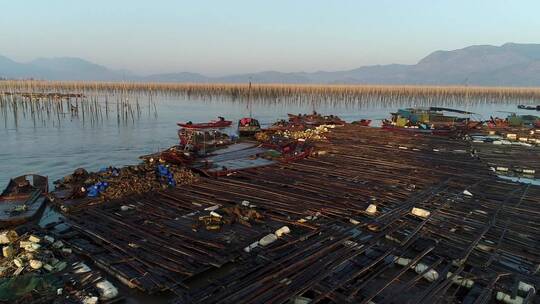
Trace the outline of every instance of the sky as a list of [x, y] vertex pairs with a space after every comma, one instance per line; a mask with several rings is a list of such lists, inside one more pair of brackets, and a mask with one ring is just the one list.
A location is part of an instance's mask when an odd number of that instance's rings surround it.
[[337, 0], [254, 0], [176, 1], [100, 0], [84, 1], [62, 0], [0, 0], [0, 54], [23, 63], [39, 57], [78, 57], [116, 69], [125, 69], [144, 75], [155, 73], [194, 72], [214, 76], [271, 70], [284, 72], [345, 70], [367, 65], [396, 63], [413, 64], [435, 50], [451, 50], [479, 44], [501, 45], [507, 42], [526, 43], [540, 43], [540, 0], [500, 0], [357, 0], [353, 1]]

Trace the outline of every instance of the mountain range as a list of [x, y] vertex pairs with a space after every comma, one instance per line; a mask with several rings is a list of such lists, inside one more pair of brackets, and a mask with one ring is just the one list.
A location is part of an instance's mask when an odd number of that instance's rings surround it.
[[49, 58], [41, 58], [25, 63], [17, 62], [6, 57], [0, 56], [0, 77], [10, 79], [79, 80], [114, 81], [171, 82], [245, 83], [249, 81], [256, 83], [304, 83], [349, 84], [397, 84], [456, 85], [519, 86], [540, 86], [540, 44], [527, 44], [507, 43], [501, 46], [477, 45], [449, 51], [435, 51], [413, 65], [397, 64], [365, 66], [350, 70], [340, 71], [319, 71], [311, 73], [301, 72], [286, 73], [274, 71], [231, 75], [219, 77], [211, 77], [200, 74], [187, 72], [148, 75], [144, 76], [124, 70], [115, 70], [78, 58], [69, 57]]

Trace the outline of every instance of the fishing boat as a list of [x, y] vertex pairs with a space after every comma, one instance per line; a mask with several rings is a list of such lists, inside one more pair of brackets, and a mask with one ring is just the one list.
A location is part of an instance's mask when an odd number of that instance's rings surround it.
[[358, 121], [353, 121], [352, 124], [354, 124], [362, 126], [369, 126], [372, 121], [373, 120], [366, 119], [362, 119]]
[[219, 131], [214, 128], [207, 129], [197, 128], [182, 128], [178, 131], [178, 135], [180, 140], [180, 146], [184, 151], [188, 152], [195, 152], [205, 154], [210, 151], [216, 148], [229, 145], [232, 143], [232, 139], [226, 134]]
[[261, 127], [259, 121], [253, 118], [252, 119], [252, 114], [251, 91], [251, 87], [252, 85], [250, 80], [248, 90], [248, 95], [247, 108], [249, 111], [249, 117], [245, 117], [239, 120], [238, 125], [238, 132], [240, 136], [246, 136], [244, 137], [252, 136], [261, 131]]
[[23, 224], [35, 219], [39, 216], [43, 210], [48, 192], [48, 178], [46, 177], [34, 174], [27, 174], [11, 179], [7, 186], [0, 196], [0, 228], [4, 228]]
[[540, 105], [535, 105], [537, 106], [531, 105], [533, 106], [525, 105], [517, 105], [518, 109], [533, 110], [540, 111]]
[[533, 115], [519, 115], [512, 112], [507, 113], [511, 113], [504, 119], [496, 117], [495, 118], [491, 117], [487, 124], [488, 128], [495, 129], [503, 129], [511, 127], [517, 127], [536, 128], [540, 128], [540, 117]]
[[259, 121], [253, 118], [249, 117], [245, 118], [243, 118], [239, 120], [238, 125], [238, 131], [240, 136], [252, 136], [256, 133], [261, 131], [261, 127]]
[[[387, 130], [400, 131], [411, 133], [431, 134], [440, 135], [449, 135], [456, 132], [465, 131], [479, 127], [483, 123], [479, 120], [475, 120], [471, 119], [470, 115], [476, 115], [475, 113], [453, 109], [437, 107], [430, 107], [428, 108], [414, 108], [400, 109], [395, 113], [391, 113], [391, 119], [387, 119], [383, 120], [382, 128]], [[467, 115], [469, 117], [462, 117], [444, 114], [447, 112], [463, 115]]]
[[343, 126], [346, 122], [337, 116], [332, 115], [324, 116], [314, 111], [312, 114], [297, 114], [299, 115], [292, 114], [288, 114], [289, 122], [290, 122], [296, 125], [316, 126], [325, 125], [334, 125]]
[[219, 117], [219, 119], [204, 123], [194, 123], [190, 121], [185, 123], [177, 123], [177, 125], [184, 128], [193, 129], [218, 129], [230, 127], [232, 125], [232, 121], [226, 120], [222, 117]]

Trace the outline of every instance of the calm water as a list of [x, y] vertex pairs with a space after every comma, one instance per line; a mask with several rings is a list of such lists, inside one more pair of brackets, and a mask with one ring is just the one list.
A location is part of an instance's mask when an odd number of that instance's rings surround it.
[[[111, 114], [109, 119], [104, 119], [92, 124], [87, 119], [83, 122], [82, 118], [73, 118], [68, 115], [35, 123], [28, 115], [24, 116], [20, 113], [16, 125], [13, 115], [0, 115], [0, 189], [8, 182], [9, 178], [27, 173], [35, 173], [48, 176], [52, 181], [72, 172], [75, 168], [82, 167], [92, 171], [107, 166], [119, 166], [137, 163], [139, 156], [157, 151], [177, 143], [177, 121], [203, 122], [222, 116], [234, 120], [250, 115], [245, 103], [215, 99], [211, 101], [164, 96], [153, 100], [156, 108], [141, 101], [141, 115], [134, 122], [118, 123], [115, 114]], [[319, 112], [325, 114], [335, 114], [348, 121], [358, 120], [364, 118], [376, 120], [375, 126], [391, 112], [400, 107], [415, 106], [420, 104], [404, 103], [357, 105], [338, 102], [314, 107]], [[287, 113], [310, 113], [314, 108], [312, 102], [254, 102], [253, 107], [253, 116], [263, 124], [270, 124], [278, 119], [287, 117]], [[496, 111], [517, 111], [516, 104], [484, 103], [462, 107], [441, 102], [432, 106], [450, 106], [478, 113], [489, 119], [489, 115], [505, 117], [508, 113], [501, 113]], [[536, 114], [530, 110], [521, 113]], [[236, 132], [231, 128], [230, 133]]]

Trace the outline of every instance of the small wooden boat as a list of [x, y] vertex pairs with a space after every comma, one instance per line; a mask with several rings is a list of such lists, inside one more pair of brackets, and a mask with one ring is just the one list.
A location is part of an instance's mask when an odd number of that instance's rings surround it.
[[21, 176], [11, 179], [6, 188], [0, 196], [0, 228], [4, 228], [23, 224], [37, 218], [41, 213], [45, 205], [46, 197], [48, 190], [48, 178], [43, 176], [32, 174]]
[[178, 131], [178, 135], [180, 140], [180, 146], [186, 151], [200, 152], [205, 153], [209, 151], [218, 147], [230, 145], [232, 143], [232, 139], [228, 135], [217, 130], [214, 129], [182, 128]]
[[[396, 112], [391, 114], [391, 118], [383, 120], [382, 129], [417, 134], [450, 135], [459, 132], [467, 132], [473, 129], [477, 129], [483, 122], [480, 120], [472, 120], [471, 115], [478, 116], [474, 113], [461, 110], [437, 107], [431, 107], [427, 108], [412, 108], [400, 109]], [[467, 115], [470, 117], [463, 117], [452, 115], [447, 115], [446, 112], [455, 113], [461, 115]]]
[[365, 119], [360, 119], [362, 120], [352, 122], [352, 124], [354, 124], [362, 126], [369, 126], [372, 121], [373, 120]]
[[326, 116], [314, 112], [313, 114], [297, 114], [299, 115], [292, 114], [288, 114], [289, 122], [290, 122], [296, 125], [316, 126], [323, 125], [336, 125], [343, 126], [346, 122], [337, 116], [332, 115]]
[[520, 109], [531, 110], [533, 110], [540, 111], [540, 105], [535, 106], [533, 105], [534, 106], [521, 105], [516, 106]]
[[177, 125], [184, 128], [193, 129], [212, 129], [219, 128], [217, 129], [230, 127], [232, 125], [232, 121], [225, 120], [223, 117], [219, 117], [219, 119], [218, 120], [214, 120], [206, 123], [194, 123], [190, 122], [182, 123], [177, 123]]
[[239, 120], [238, 125], [238, 131], [240, 136], [252, 136], [256, 133], [261, 131], [261, 127], [259, 121], [255, 119], [251, 118], [243, 118]]

